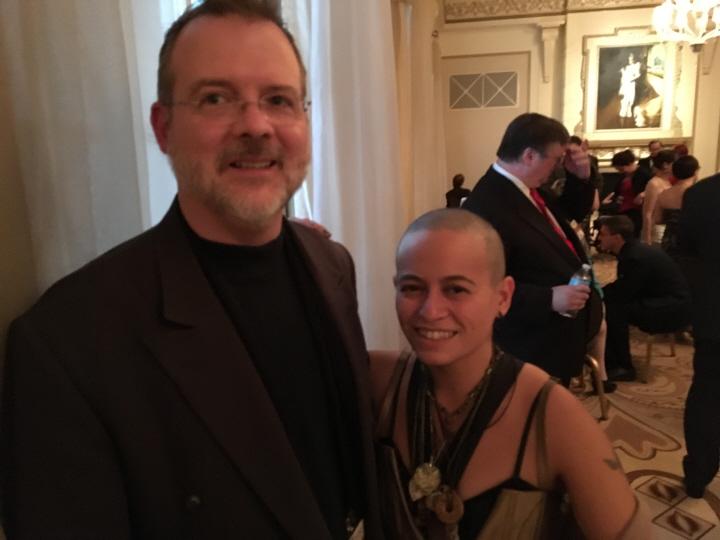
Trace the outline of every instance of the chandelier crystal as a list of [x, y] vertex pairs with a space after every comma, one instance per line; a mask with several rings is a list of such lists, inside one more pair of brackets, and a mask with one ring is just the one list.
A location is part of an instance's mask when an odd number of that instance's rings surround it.
[[665, 0], [663, 4], [655, 8], [653, 12], [653, 26], [660, 37], [666, 41], [689, 42], [694, 51], [698, 51], [707, 40], [720, 36], [720, 0]]

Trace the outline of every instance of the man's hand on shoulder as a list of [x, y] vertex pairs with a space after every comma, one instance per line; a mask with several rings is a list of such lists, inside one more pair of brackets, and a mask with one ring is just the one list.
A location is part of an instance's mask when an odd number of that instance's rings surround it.
[[583, 179], [589, 179], [591, 171], [589, 154], [578, 145], [570, 143], [567, 148], [563, 163], [564, 168], [569, 172], [578, 178]]
[[289, 219], [294, 222], [302, 225], [309, 228], [322, 236], [327, 239], [331, 239], [332, 233], [319, 223], [308, 218], [300, 218], [294, 217]]

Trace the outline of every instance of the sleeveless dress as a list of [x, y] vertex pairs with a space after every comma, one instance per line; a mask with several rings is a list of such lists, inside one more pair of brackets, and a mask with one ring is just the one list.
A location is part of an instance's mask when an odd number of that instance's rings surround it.
[[666, 225], [661, 244], [662, 249], [672, 258], [678, 262], [681, 258], [681, 252], [678, 244], [679, 224], [681, 209], [663, 209], [663, 220]]
[[[560, 532], [571, 520], [562, 519], [563, 500], [561, 492], [553, 488], [547, 465], [544, 420], [547, 397], [554, 383], [549, 379], [536, 396], [528, 415], [518, 447], [512, 476], [500, 484], [465, 501], [463, 515], [458, 525], [459, 540], [581, 538], [579, 534]], [[377, 431], [378, 465], [380, 471], [381, 503], [388, 538], [427, 539], [417, 526], [407, 488], [411, 475], [403, 463], [392, 440], [398, 401], [402, 387], [407, 388], [413, 371], [419, 367], [413, 356], [400, 359], [381, 408]], [[537, 468], [540, 487], [532, 485], [519, 477], [528, 437], [534, 418], [537, 424]], [[503, 361], [513, 363], [514, 374], [512, 380], [513, 385], [523, 363], [506, 354]]]

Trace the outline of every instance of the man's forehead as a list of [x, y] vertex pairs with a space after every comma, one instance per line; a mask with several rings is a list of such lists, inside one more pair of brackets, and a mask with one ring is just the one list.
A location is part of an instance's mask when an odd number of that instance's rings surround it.
[[192, 21], [182, 30], [174, 47], [170, 61], [172, 70], [176, 77], [191, 70], [194, 77], [198, 75], [197, 71], [207, 72], [199, 76], [212, 78], [244, 68], [253, 69], [259, 74], [278, 75], [284, 80], [275, 83], [297, 85], [299, 91], [302, 86], [302, 74], [301, 67], [290, 42], [282, 30], [273, 21], [249, 18], [234, 14], [220, 16], [204, 15]]

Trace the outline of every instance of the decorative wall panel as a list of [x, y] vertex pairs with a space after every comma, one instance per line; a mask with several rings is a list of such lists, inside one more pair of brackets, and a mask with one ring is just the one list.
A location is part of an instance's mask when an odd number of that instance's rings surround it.
[[474, 74], [452, 75], [449, 80], [449, 109], [485, 108], [500, 107], [516, 107], [518, 96], [518, 78], [516, 72], [495, 72], [497, 73]]

